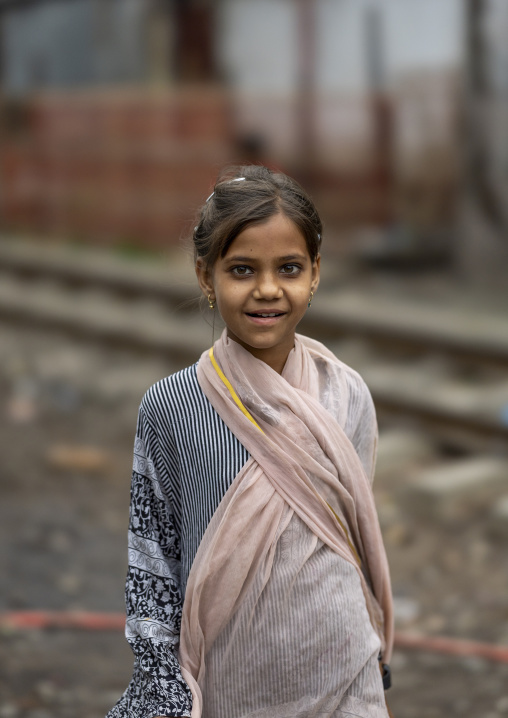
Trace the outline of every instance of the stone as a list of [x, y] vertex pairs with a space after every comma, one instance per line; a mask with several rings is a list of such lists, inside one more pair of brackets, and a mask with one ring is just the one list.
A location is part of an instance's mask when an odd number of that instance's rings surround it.
[[407, 509], [422, 517], [447, 521], [467, 518], [482, 510], [486, 510], [505, 488], [508, 477], [508, 461], [500, 459], [487, 457], [478, 457], [446, 464], [421, 471], [404, 493], [403, 499]]
[[82, 584], [82, 580], [80, 576], [76, 574], [72, 573], [67, 573], [62, 575], [56, 580], [56, 584], [61, 591], [67, 595], [76, 595], [80, 591]]
[[50, 681], [41, 681], [36, 684], [35, 689], [38, 696], [46, 702], [54, 700], [57, 693], [56, 686]]
[[498, 499], [494, 504], [490, 513], [489, 528], [489, 533], [499, 538], [508, 540], [508, 493]]
[[64, 471], [80, 471], [90, 473], [102, 473], [108, 471], [114, 462], [113, 456], [103, 449], [91, 446], [83, 446], [59, 444], [55, 444], [49, 448], [46, 454], [46, 461], [50, 467]]
[[403, 523], [399, 521], [386, 527], [383, 532], [385, 544], [395, 547], [400, 547], [406, 545], [411, 540], [412, 534], [408, 527]]
[[507, 714], [508, 712], [508, 695], [506, 695], [499, 698], [496, 703], [496, 710], [501, 713], [503, 714]]
[[435, 454], [435, 450], [430, 439], [421, 432], [401, 429], [392, 429], [380, 432], [377, 456], [375, 480], [375, 484], [379, 483], [388, 484], [392, 487], [398, 483], [406, 483], [408, 472], [416, 466], [429, 461]]
[[421, 610], [420, 604], [415, 599], [407, 597], [394, 595], [393, 600], [395, 626], [402, 626], [413, 623], [420, 616]]
[[12, 703], [6, 703], [1, 705], [0, 706], [0, 718], [17, 718], [20, 712], [17, 706]]

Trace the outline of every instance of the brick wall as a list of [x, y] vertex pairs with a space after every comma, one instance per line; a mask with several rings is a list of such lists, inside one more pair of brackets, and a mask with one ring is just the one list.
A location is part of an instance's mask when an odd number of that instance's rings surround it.
[[41, 95], [13, 106], [4, 106], [0, 161], [1, 192], [0, 199], [0, 224], [2, 228], [79, 238], [106, 243], [127, 242], [149, 246], [160, 246], [177, 242], [192, 224], [194, 212], [207, 195], [220, 167], [232, 160], [233, 152], [228, 99], [225, 93], [211, 88], [172, 91], [96, 91]]

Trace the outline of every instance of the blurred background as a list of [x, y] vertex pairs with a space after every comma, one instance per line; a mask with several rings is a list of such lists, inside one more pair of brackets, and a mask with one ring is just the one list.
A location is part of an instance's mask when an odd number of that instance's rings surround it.
[[[221, 329], [199, 302], [187, 237], [221, 167], [230, 163], [263, 163], [293, 175], [311, 192], [325, 223], [322, 284], [301, 330], [323, 341], [364, 376], [374, 396], [381, 428], [375, 492], [392, 571], [398, 639], [393, 661], [394, 687], [388, 695], [396, 717], [421, 718], [460, 716], [500, 718], [508, 713], [508, 6], [499, 0], [0, 0], [0, 339], [1, 441], [0, 566], [0, 718], [90, 718], [104, 715], [127, 686], [133, 660], [120, 629], [63, 626], [67, 612], [122, 614], [131, 454], [138, 403], [150, 383], [195, 361]], [[52, 611], [53, 626], [29, 627], [27, 611]], [[407, 638], [413, 635], [454, 639], [445, 646]]]

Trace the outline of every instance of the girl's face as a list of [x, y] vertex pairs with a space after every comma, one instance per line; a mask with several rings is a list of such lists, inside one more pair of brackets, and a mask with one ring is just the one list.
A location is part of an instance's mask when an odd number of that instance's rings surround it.
[[204, 267], [202, 260], [198, 259], [195, 270], [203, 293], [214, 299], [227, 328], [228, 336], [280, 373], [293, 346], [296, 327], [306, 311], [311, 291], [315, 292], [318, 286], [320, 258], [312, 263], [304, 237], [297, 226], [283, 214], [277, 214], [260, 224], [250, 225], [237, 235], [224, 256], [217, 259], [211, 271]]

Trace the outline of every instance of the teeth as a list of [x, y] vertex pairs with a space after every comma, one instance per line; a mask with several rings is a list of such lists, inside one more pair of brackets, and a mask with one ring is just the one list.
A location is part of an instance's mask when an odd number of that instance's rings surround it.
[[285, 313], [283, 312], [273, 312], [271, 313], [253, 312], [248, 314], [250, 315], [250, 316], [262, 318], [271, 318], [280, 316]]

